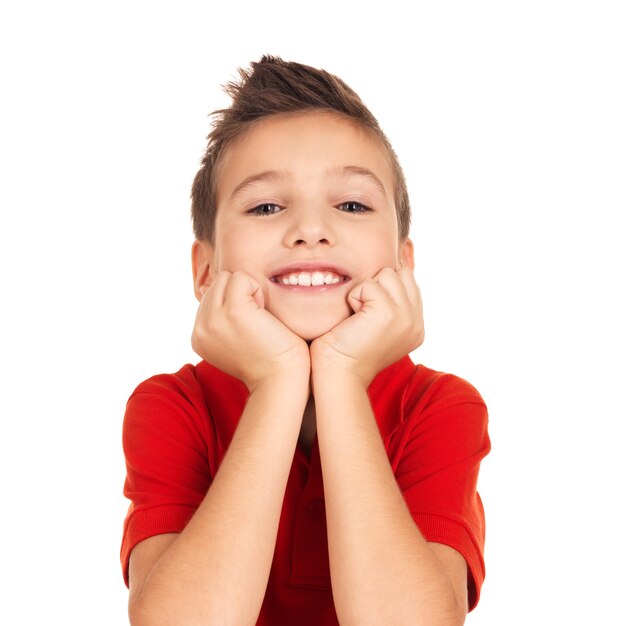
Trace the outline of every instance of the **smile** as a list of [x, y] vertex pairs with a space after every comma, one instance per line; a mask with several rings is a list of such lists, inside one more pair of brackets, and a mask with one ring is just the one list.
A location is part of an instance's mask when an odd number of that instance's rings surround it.
[[314, 287], [335, 285], [349, 280], [347, 276], [342, 276], [333, 272], [327, 271], [315, 271], [313, 272], [299, 271], [272, 277], [271, 281], [280, 285], [293, 286]]

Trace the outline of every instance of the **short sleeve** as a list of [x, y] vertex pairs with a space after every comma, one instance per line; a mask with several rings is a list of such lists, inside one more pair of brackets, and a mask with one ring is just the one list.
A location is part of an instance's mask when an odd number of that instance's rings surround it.
[[207, 420], [203, 419], [194, 403], [171, 380], [170, 375], [163, 375], [143, 382], [128, 399], [123, 426], [123, 442], [127, 473], [123, 493], [131, 501], [124, 524], [121, 557], [124, 579], [128, 586], [128, 567], [131, 550], [140, 542], [153, 535], [182, 531], [202, 501], [210, 485], [211, 479], [207, 457]]
[[468, 565], [468, 610], [472, 610], [477, 604], [485, 574], [484, 558], [485, 522], [483, 506], [477, 490], [477, 484], [480, 462], [490, 450], [490, 442], [487, 430], [488, 419], [486, 406], [477, 391], [466, 381], [452, 375], [442, 375], [427, 392], [428, 399], [421, 398], [405, 406], [404, 421], [406, 425], [404, 449], [395, 472], [397, 480], [412, 516], [427, 541], [446, 544], [462, 554]]

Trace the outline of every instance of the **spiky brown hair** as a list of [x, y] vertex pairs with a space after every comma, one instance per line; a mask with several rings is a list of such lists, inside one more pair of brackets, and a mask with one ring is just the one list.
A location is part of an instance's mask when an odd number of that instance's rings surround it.
[[410, 207], [405, 179], [396, 155], [376, 119], [353, 90], [339, 78], [323, 70], [294, 62], [287, 62], [278, 57], [266, 55], [259, 61], [251, 63], [251, 69], [239, 69], [240, 81], [227, 83], [224, 87], [225, 91], [233, 100], [229, 108], [217, 110], [212, 113], [212, 130], [208, 136], [208, 145], [199, 170], [193, 182], [191, 196], [192, 201], [191, 212], [194, 232], [196, 239], [214, 244], [218, 172], [221, 158], [229, 144], [260, 119], [277, 114], [325, 110], [341, 114], [355, 121], [380, 139], [388, 153], [395, 183], [394, 195], [400, 240], [408, 237], [410, 222]]

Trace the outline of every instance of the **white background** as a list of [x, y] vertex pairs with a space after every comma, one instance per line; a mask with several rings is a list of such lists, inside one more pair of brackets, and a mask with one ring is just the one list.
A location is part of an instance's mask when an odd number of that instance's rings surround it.
[[364, 99], [391, 140], [404, 167], [414, 210], [412, 233], [417, 252], [416, 276], [424, 294], [427, 340], [413, 360], [468, 378], [488, 402], [493, 451], [483, 463], [480, 487], [487, 514], [487, 577], [479, 606], [466, 620], [472, 626], [579, 624], [615, 624], [623, 618], [624, 552], [624, 410], [624, 227], [617, 222], [626, 207], [626, 27], [621, 2], [494, 1], [414, 3], [410, 16], [405, 4], [389, 1], [368, 7], [362, 2], [259, 3], [175, 2], [6, 2], [0, 12], [1, 106], [1, 364], [2, 596], [0, 622], [12, 625], [46, 623], [105, 625], [126, 624], [126, 597], [118, 557], [126, 503], [121, 493], [125, 474], [120, 439], [125, 402], [138, 382], [198, 360], [188, 344], [196, 309], [191, 282], [189, 191], [209, 130], [208, 112], [228, 103], [219, 86], [236, 75], [236, 68], [270, 53], [327, 69], [345, 79]]

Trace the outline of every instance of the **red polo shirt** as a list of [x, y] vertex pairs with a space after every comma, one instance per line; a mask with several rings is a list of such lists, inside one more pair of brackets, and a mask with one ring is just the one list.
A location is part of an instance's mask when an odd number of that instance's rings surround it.
[[[465, 380], [413, 364], [408, 355], [379, 373], [367, 390], [392, 469], [412, 516], [426, 540], [447, 544], [462, 554], [468, 563], [469, 610], [476, 606], [484, 576], [484, 513], [476, 487], [480, 461], [490, 450], [486, 408], [478, 392]], [[131, 503], [124, 525], [121, 558], [126, 585], [130, 553], [137, 543], [156, 534], [182, 531], [202, 501], [230, 443], [249, 394], [243, 383], [203, 361], [195, 366], [188, 364], [176, 373], [155, 376], [141, 383], [128, 400], [123, 430], [127, 472], [124, 493]], [[309, 459], [297, 446], [286, 488], [275, 552], [264, 603], [257, 624], [264, 626], [291, 624], [321, 626], [338, 624], [331, 593], [322, 475], [318, 444], [315, 438]]]

